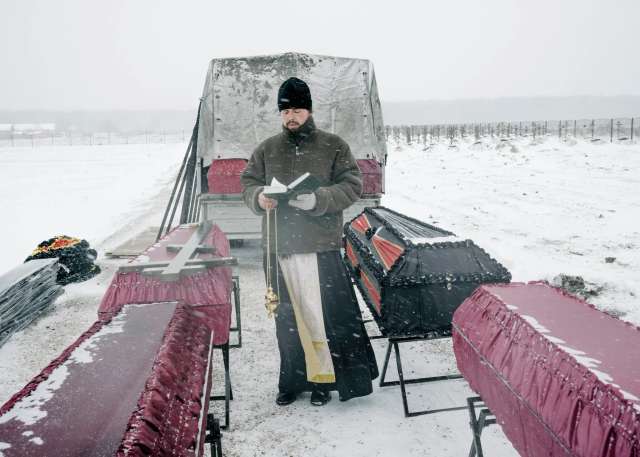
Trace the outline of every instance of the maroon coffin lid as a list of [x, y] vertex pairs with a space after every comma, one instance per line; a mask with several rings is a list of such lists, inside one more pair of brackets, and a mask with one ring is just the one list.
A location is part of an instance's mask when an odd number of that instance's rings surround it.
[[[195, 307], [203, 321], [214, 333], [214, 344], [221, 345], [228, 341], [231, 318], [231, 306], [232, 272], [230, 267], [207, 268], [204, 272], [182, 277], [176, 281], [164, 281], [160, 279], [143, 275], [138, 272], [120, 272], [116, 273], [100, 304], [98, 312], [99, 316], [107, 319], [116, 314], [124, 304], [176, 301]], [[177, 255], [177, 251], [167, 251], [166, 245], [184, 245], [198, 228], [194, 225], [183, 225], [175, 228], [158, 242], [151, 246], [142, 254], [133, 260], [133, 262], [145, 262], [170, 261]], [[214, 225], [203, 241], [205, 245], [215, 247], [216, 253], [198, 253], [195, 258], [204, 260], [219, 257], [226, 257], [230, 255], [230, 247], [227, 238], [218, 226]]]
[[482, 285], [455, 312], [453, 320], [454, 349], [459, 369], [475, 391], [479, 393], [500, 422], [506, 434], [520, 453], [529, 456], [578, 456], [627, 457], [640, 455], [640, 329], [600, 311], [583, 301], [545, 283]]
[[173, 302], [144, 305], [127, 305], [111, 322], [97, 322], [25, 387], [0, 408], [0, 447], [3, 457], [22, 456], [60, 456], [79, 457], [129, 455], [159, 455], [191, 456], [202, 450], [202, 437], [210, 391], [210, 365], [211, 333], [205, 326], [199, 325], [191, 309]]
[[165, 330], [175, 311], [176, 302], [150, 305], [129, 306], [109, 323], [96, 323], [65, 352], [0, 409], [0, 441], [9, 444], [2, 451], [5, 457], [18, 456], [98, 456], [115, 455], [126, 429], [128, 422], [150, 374], [156, 354], [161, 347]]

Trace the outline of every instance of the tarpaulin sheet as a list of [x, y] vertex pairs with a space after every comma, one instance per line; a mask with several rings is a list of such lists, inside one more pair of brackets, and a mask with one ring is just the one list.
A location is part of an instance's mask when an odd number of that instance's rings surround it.
[[98, 456], [115, 455], [124, 435], [131, 416], [150, 376], [156, 355], [162, 346], [166, 329], [178, 304], [174, 303], [128, 306], [110, 322], [97, 322], [0, 409], [0, 448], [4, 457], [21, 456]]
[[215, 159], [249, 158], [256, 147], [260, 142], [280, 132], [281, 124], [277, 106], [277, 93], [280, 85], [290, 77], [295, 76], [307, 82], [313, 99], [313, 115], [318, 128], [339, 135], [348, 143], [356, 159], [374, 158], [383, 165], [386, 161], [386, 144], [381, 106], [372, 64], [369, 60], [294, 53], [286, 53], [275, 55], [213, 59], [209, 66], [203, 91], [200, 112], [197, 150], [206, 167]]
[[[99, 315], [108, 318], [118, 312], [123, 305], [129, 303], [144, 303], [176, 300], [194, 307], [204, 321], [214, 333], [214, 345], [221, 345], [228, 342], [231, 319], [231, 305], [232, 273], [230, 267], [217, 267], [208, 269], [203, 272], [181, 277], [178, 281], [166, 281], [143, 275], [138, 272], [119, 272], [115, 275], [100, 304]], [[162, 261], [169, 261], [177, 255], [177, 251], [168, 251], [165, 246], [185, 244], [197, 229], [196, 225], [184, 225], [176, 228], [131, 262], [140, 263]], [[203, 241], [204, 245], [216, 247], [215, 254], [205, 253], [196, 255], [197, 259], [207, 259], [230, 256], [229, 242], [223, 232], [215, 224]]]
[[507, 436], [521, 455], [529, 457], [640, 457], [640, 329], [604, 313], [583, 301], [545, 283], [513, 283], [508, 285], [485, 285], [478, 288], [455, 312], [453, 322], [453, 345], [459, 369], [474, 390], [479, 393], [498, 420]]

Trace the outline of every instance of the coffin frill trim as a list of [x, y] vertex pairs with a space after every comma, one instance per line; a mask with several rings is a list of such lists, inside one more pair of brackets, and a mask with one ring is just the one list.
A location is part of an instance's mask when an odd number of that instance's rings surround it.
[[[458, 367], [473, 390], [480, 394], [487, 405], [496, 416], [506, 435], [520, 454], [532, 457], [562, 456], [633, 457], [640, 456], [640, 406], [618, 386], [608, 382], [597, 370], [590, 370], [554, 341], [564, 343], [561, 339], [542, 335], [534, 316], [522, 316], [516, 310], [516, 304], [507, 305], [500, 297], [499, 286], [481, 286], [456, 310], [453, 321], [453, 345]], [[616, 319], [598, 311], [591, 305], [558, 289], [553, 288], [559, 296], [569, 298], [601, 314], [598, 319]], [[637, 339], [640, 343], [640, 329], [619, 320], [618, 332], [637, 333]], [[593, 335], [592, 338], [616, 338], [616, 335]], [[552, 287], [545, 283], [531, 283], [529, 285]], [[514, 283], [507, 287], [522, 287], [527, 285]], [[489, 292], [490, 287], [496, 287], [497, 295]], [[634, 351], [629, 347], [623, 347], [621, 351]]]
[[209, 404], [210, 372], [209, 362], [211, 343], [211, 331], [200, 324], [192, 309], [182, 305], [177, 309], [166, 330], [162, 345], [153, 364], [152, 371], [129, 422], [121, 445], [116, 454], [118, 457], [131, 456], [157, 456], [172, 455], [183, 456], [200, 455], [202, 444], [200, 437], [206, 423], [206, 413]]

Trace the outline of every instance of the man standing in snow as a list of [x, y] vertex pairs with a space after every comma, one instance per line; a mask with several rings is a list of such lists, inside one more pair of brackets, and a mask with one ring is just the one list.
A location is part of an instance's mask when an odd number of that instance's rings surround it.
[[[378, 374], [375, 358], [363, 325], [359, 308], [350, 282], [340, 256], [342, 221], [342, 211], [358, 200], [362, 189], [361, 174], [346, 142], [339, 137], [316, 128], [313, 120], [311, 93], [306, 83], [298, 78], [290, 78], [281, 85], [278, 94], [278, 105], [283, 125], [282, 132], [265, 140], [256, 148], [241, 178], [244, 200], [250, 209], [263, 217], [263, 248], [270, 242], [273, 249], [277, 235], [278, 255], [272, 253], [271, 270], [265, 272], [270, 278], [280, 299], [276, 317], [276, 328], [281, 364], [277, 405], [291, 404], [301, 392], [311, 391], [311, 404], [325, 405], [331, 399], [330, 390], [337, 390], [342, 401], [372, 393], [372, 381]], [[290, 183], [307, 171], [321, 183], [316, 190], [279, 203], [263, 195], [263, 188], [274, 178], [285, 184]], [[270, 240], [267, 240], [266, 211], [271, 211]]]

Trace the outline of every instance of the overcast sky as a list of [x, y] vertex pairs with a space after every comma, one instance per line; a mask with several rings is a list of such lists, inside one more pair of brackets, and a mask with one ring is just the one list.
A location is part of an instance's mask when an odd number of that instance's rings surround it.
[[463, 1], [353, 0], [244, 1], [82, 0], [0, 0], [0, 109], [188, 109], [196, 106], [210, 58], [280, 53], [292, 51], [371, 59], [374, 64], [382, 101], [557, 95], [601, 95], [640, 94], [640, 0], [469, 0]]

